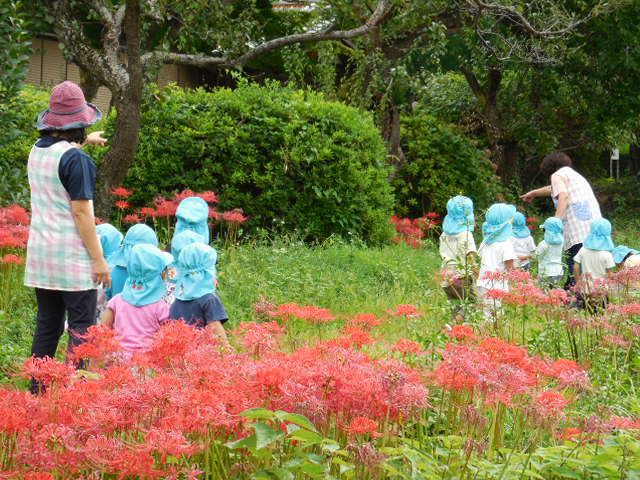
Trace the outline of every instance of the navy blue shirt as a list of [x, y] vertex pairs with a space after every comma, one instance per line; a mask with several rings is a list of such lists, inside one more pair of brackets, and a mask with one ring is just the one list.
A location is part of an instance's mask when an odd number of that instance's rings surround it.
[[224, 323], [228, 320], [228, 316], [219, 298], [214, 294], [207, 294], [202, 297], [193, 300], [187, 301], [176, 299], [171, 306], [169, 318], [175, 320], [184, 320], [186, 324], [202, 328], [211, 323], [217, 321]]
[[[93, 199], [96, 175], [96, 166], [92, 159], [84, 152], [78, 148], [71, 148], [63, 154], [59, 162], [58, 173], [60, 180], [64, 187], [70, 195], [71, 200], [89, 200]], [[64, 139], [45, 135], [36, 142], [35, 146], [39, 148], [47, 148]]]

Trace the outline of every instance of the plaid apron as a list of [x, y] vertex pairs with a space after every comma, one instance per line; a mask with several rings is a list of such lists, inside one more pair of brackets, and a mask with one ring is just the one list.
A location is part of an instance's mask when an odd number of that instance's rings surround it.
[[72, 215], [70, 197], [59, 178], [58, 171], [60, 160], [64, 153], [74, 147], [66, 141], [60, 141], [47, 148], [33, 147], [28, 159], [28, 176], [31, 193], [31, 222], [28, 242], [24, 284], [27, 286], [51, 290], [74, 291], [83, 291], [96, 288], [92, 279], [92, 271], [90, 258], [77, 229]]

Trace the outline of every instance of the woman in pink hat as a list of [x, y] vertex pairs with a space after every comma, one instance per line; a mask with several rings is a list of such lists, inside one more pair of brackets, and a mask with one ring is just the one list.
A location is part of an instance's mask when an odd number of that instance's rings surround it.
[[[92, 125], [103, 116], [95, 106], [86, 102], [81, 88], [73, 82], [66, 81], [52, 88], [48, 109], [38, 115], [37, 128], [42, 134], [30, 152], [28, 163], [28, 176], [30, 185], [32, 218], [30, 227], [24, 285], [34, 287], [38, 306], [37, 323], [31, 354], [37, 357], [54, 356], [64, 328], [65, 312], [68, 320], [70, 334], [69, 349], [82, 342], [80, 337], [95, 321], [97, 285], [110, 285], [109, 267], [103, 256], [100, 242], [96, 233], [92, 199], [94, 194], [96, 167], [94, 161], [80, 148], [85, 144], [104, 144], [105, 140], [96, 132], [87, 136], [84, 128]], [[32, 384], [32, 390], [38, 390], [38, 385]]]

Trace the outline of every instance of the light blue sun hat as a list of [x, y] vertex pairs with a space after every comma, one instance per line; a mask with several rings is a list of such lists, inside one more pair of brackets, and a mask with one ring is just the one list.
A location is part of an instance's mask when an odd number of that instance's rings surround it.
[[119, 248], [110, 258], [110, 264], [113, 266], [127, 267], [128, 257], [130, 251], [135, 245], [142, 244], [148, 244], [156, 247], [158, 246], [158, 242], [156, 234], [150, 227], [144, 224], [136, 224], [129, 228]]
[[188, 230], [192, 231], [202, 236], [204, 243], [208, 244], [210, 240], [208, 221], [209, 211], [209, 207], [204, 199], [197, 197], [189, 197], [181, 201], [176, 211], [177, 222], [176, 223], [175, 234]]
[[443, 232], [447, 235], [456, 235], [466, 231], [470, 232], [474, 230], [475, 223], [473, 207], [473, 202], [470, 198], [459, 195], [448, 200], [447, 205], [447, 214], [444, 219], [443, 224]]
[[171, 253], [174, 258], [174, 262], [177, 262], [180, 254], [183, 248], [190, 244], [195, 243], [205, 243], [204, 239], [201, 235], [190, 230], [185, 230], [181, 232], [174, 235], [171, 242]]
[[640, 251], [637, 250], [624, 245], [619, 245], [614, 248], [612, 252], [614, 260], [616, 264], [621, 264], [629, 254], [636, 255], [640, 253]]
[[583, 243], [583, 246], [591, 250], [608, 251], [612, 251], [614, 248], [614, 244], [611, 237], [612, 228], [610, 223], [607, 219], [601, 218], [593, 221], [591, 224], [591, 229], [589, 234]]
[[497, 242], [508, 240], [512, 235], [512, 225], [516, 210], [515, 206], [503, 203], [499, 203], [491, 206], [488, 210], [485, 216], [485, 221], [482, 227], [482, 231], [485, 244], [491, 244]]
[[544, 229], [544, 240], [547, 244], [554, 245], [559, 245], [564, 243], [564, 239], [563, 235], [564, 227], [562, 222], [559, 218], [555, 217], [548, 217], [545, 221], [539, 228]]
[[512, 227], [512, 236], [518, 238], [523, 239], [529, 237], [531, 233], [526, 223], [526, 219], [524, 215], [520, 212], [516, 212], [514, 216]]
[[201, 243], [193, 243], [184, 247], [178, 260], [178, 279], [176, 287], [176, 299], [187, 301], [200, 298], [205, 295], [215, 293], [215, 287], [217, 252], [211, 246]]
[[139, 244], [132, 247], [129, 253], [129, 259], [127, 265], [128, 277], [126, 281], [121, 295], [123, 299], [132, 305], [140, 307], [152, 304], [161, 300], [166, 292], [166, 286], [162, 278], [161, 274], [173, 260], [172, 255], [166, 252], [161, 251], [157, 247], [146, 244]]
[[104, 223], [96, 226], [96, 232], [100, 240], [104, 258], [108, 260], [118, 249], [123, 239], [123, 234], [114, 226], [108, 223]]

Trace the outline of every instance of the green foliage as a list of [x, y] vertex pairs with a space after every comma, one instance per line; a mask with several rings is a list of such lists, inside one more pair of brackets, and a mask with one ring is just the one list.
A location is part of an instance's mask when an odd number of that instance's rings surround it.
[[29, 34], [26, 14], [23, 10], [23, 2], [4, 0], [0, 4], [0, 124], [3, 128], [0, 132], [0, 145], [20, 134], [20, 129], [17, 123], [17, 111], [22, 107], [18, 97], [27, 71], [30, 49]]
[[48, 95], [46, 91], [29, 86], [25, 86], [16, 101], [17, 106], [12, 115], [14, 128], [21, 133], [8, 140], [0, 143], [0, 169], [2, 173], [3, 180], [0, 184], [0, 205], [5, 205], [16, 203], [24, 205], [28, 203], [29, 195], [26, 166], [29, 153], [38, 136], [35, 126], [37, 114], [46, 108], [48, 103]]
[[393, 197], [386, 178], [385, 147], [369, 114], [341, 104], [327, 101], [317, 94], [281, 88], [273, 84], [264, 87], [243, 83], [236, 90], [222, 89], [211, 92], [202, 90], [186, 91], [174, 87], [157, 94], [156, 101], [146, 107], [142, 116], [141, 144], [124, 185], [137, 191], [131, 200], [138, 205], [150, 201], [154, 196], [186, 188], [196, 191], [213, 190], [221, 194], [220, 210], [241, 207], [251, 218], [250, 227], [297, 229], [305, 239], [322, 239], [334, 234], [346, 237], [352, 234], [374, 243], [388, 239]]
[[406, 162], [393, 180], [393, 184], [400, 207], [400, 213], [416, 217], [432, 210], [443, 211], [449, 198], [458, 194], [463, 194], [472, 198], [478, 207], [482, 208], [493, 200], [498, 190], [497, 183], [490, 163], [476, 147], [471, 139], [456, 131], [453, 127], [443, 124], [430, 115], [418, 112], [403, 117], [402, 124], [403, 149], [406, 156]]

